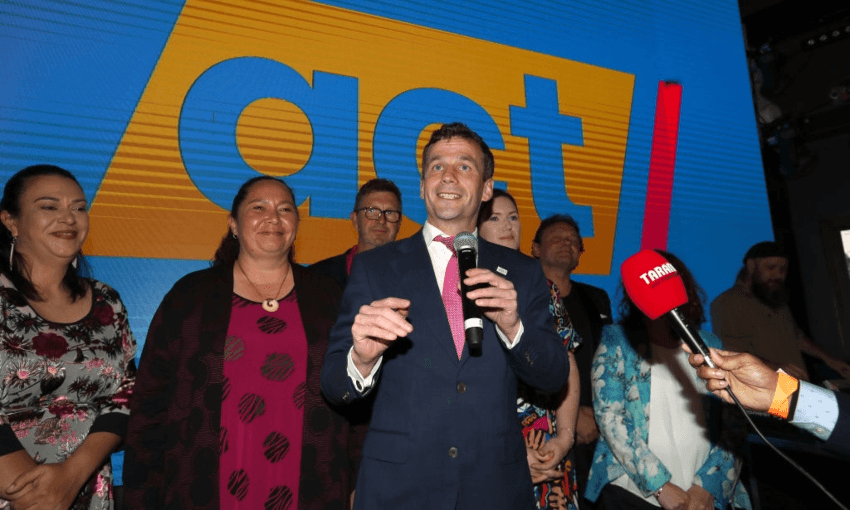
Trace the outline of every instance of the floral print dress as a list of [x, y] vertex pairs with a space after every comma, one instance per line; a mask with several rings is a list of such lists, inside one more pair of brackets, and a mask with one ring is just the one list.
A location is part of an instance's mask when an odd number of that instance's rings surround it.
[[[559, 395], [541, 394], [521, 382], [517, 404], [518, 417], [521, 422], [524, 438], [537, 431], [542, 432], [544, 443], [557, 436], [558, 430], [555, 412], [559, 405]], [[574, 453], [571, 449], [565, 459], [556, 467], [565, 474], [561, 479], [534, 485], [534, 496], [537, 510], [578, 510], [577, 477], [575, 470]], [[582, 339], [574, 329], [563, 303], [558, 287], [554, 282], [547, 280], [550, 290], [550, 298], [549, 309], [554, 321], [554, 327], [568, 350], [573, 351], [581, 345]]]
[[[101, 282], [89, 280], [92, 302], [91, 310], [82, 320], [68, 324], [54, 323], [39, 316], [5, 276], [0, 275], [0, 408], [0, 455], [23, 449], [38, 463], [59, 463], [69, 457], [90, 432], [111, 432], [123, 437], [129, 412], [128, 405], [135, 376], [134, 359], [136, 344], [129, 327], [126, 311], [117, 292]], [[107, 462], [88, 480], [70, 509], [112, 509], [113, 505], [111, 463]], [[0, 508], [8, 508], [9, 502], [0, 499]]]

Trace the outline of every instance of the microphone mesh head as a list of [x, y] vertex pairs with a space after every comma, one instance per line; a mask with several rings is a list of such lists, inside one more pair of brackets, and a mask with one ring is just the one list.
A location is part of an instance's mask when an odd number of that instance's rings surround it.
[[464, 250], [471, 250], [477, 253], [478, 245], [478, 240], [472, 233], [468, 232], [462, 232], [457, 234], [454, 240], [453, 245], [456, 252], [460, 252]]
[[627, 294], [634, 304], [648, 317], [653, 320], [672, 310], [688, 302], [687, 293], [682, 280], [675, 268], [660, 254], [653, 250], [643, 250], [627, 258], [621, 265], [621, 275], [624, 288]]

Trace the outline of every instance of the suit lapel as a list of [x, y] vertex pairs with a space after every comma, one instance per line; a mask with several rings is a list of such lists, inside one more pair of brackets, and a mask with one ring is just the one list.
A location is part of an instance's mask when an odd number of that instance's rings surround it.
[[[495, 262], [493, 258], [494, 254], [492, 249], [490, 249], [492, 245], [480, 237], [478, 239], [479, 243], [478, 258], [478, 266], [496, 272]], [[505, 276], [503, 273], [501, 276]]]
[[401, 276], [400, 288], [404, 289], [411, 302], [410, 320], [414, 328], [415, 337], [420, 339], [433, 338], [457, 365], [458, 360], [447, 316], [436, 280], [430, 257], [421, 229], [418, 233], [398, 243], [399, 257], [390, 257], [390, 264], [393, 269], [393, 274]]

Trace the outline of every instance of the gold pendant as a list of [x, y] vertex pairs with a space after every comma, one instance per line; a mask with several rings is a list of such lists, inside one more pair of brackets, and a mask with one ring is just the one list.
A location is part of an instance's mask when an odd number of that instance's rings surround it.
[[272, 313], [276, 312], [279, 308], [279, 304], [277, 300], [269, 298], [263, 301], [261, 306], [265, 311]]

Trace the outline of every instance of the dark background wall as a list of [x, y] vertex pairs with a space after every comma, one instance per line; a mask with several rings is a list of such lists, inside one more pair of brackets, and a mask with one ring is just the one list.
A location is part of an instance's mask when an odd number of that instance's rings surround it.
[[850, 228], [850, 97], [850, 6], [836, 8], [832, 2], [789, 0], [739, 0], [747, 45], [762, 146], [763, 160], [775, 236], [792, 254], [792, 270], [788, 280], [793, 293], [792, 307], [802, 327], [825, 349], [845, 359], [850, 357], [850, 279], [840, 245], [839, 232]]

